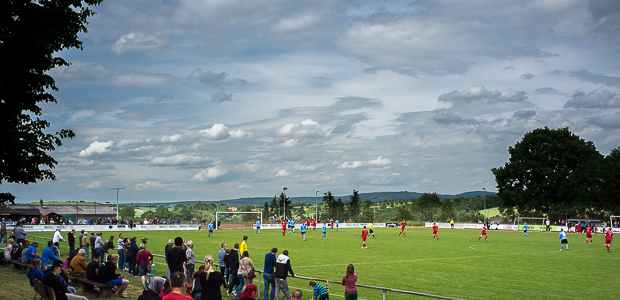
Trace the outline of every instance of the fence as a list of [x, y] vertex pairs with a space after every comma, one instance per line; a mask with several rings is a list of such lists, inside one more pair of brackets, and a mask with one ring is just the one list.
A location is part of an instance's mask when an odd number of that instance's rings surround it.
[[[462, 300], [459, 298], [455, 298], [436, 295], [404, 290], [395, 289], [384, 287], [373, 286], [361, 284], [356, 284], [357, 287], [382, 291], [383, 300], [387, 300], [387, 292], [405, 294], [419, 296], [423, 297], [440, 299], [457, 300]], [[341, 280], [330, 280], [311, 277], [302, 276], [288, 277], [291, 279], [314, 280], [318, 282], [329, 282], [336, 283], [340, 284]], [[264, 272], [260, 270], [255, 271], [259, 273], [256, 278], [258, 292], [257, 294], [259, 298], [261, 294], [261, 286], [262, 280], [260, 275]], [[28, 237], [32, 237], [34, 242], [38, 238], [44, 240], [44, 245], [47, 245], [47, 240], [51, 240], [53, 238], [38, 236], [32, 236], [28, 235]], [[161, 259], [165, 259], [165, 255], [156, 254], [152, 254], [156, 257]], [[166, 265], [166, 263], [154, 262], [156, 264], [162, 265]], [[197, 260], [197, 264], [204, 264], [204, 262]], [[59, 245], [65, 246], [65, 244], [63, 243]], [[103, 257], [102, 256], [102, 261], [105, 261]], [[218, 267], [218, 265], [214, 265], [214, 267]], [[66, 244], [67, 249], [69, 244]]]

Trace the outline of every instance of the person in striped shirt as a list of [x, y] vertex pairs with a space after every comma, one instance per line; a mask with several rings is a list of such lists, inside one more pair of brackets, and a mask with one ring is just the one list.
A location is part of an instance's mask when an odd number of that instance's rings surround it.
[[312, 300], [324, 300], [329, 299], [329, 295], [327, 290], [326, 289], [326, 288], [319, 284], [318, 285], [314, 279], [312, 280], [311, 280], [309, 284], [313, 289], [313, 295]]

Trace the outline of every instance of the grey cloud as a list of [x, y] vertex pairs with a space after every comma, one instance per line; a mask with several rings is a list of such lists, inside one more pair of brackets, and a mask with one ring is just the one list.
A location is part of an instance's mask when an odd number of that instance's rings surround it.
[[514, 119], [530, 119], [537, 115], [535, 110], [522, 110], [514, 113], [513, 116]]
[[530, 73], [524, 73], [526, 74], [522, 74], [521, 77], [522, 78], [528, 80], [534, 78], [534, 75]]
[[516, 68], [512, 65], [511, 66], [507, 66], [502, 70], [516, 70]]
[[611, 128], [616, 129], [620, 128], [620, 113], [615, 113], [617, 114], [608, 115], [604, 115], [591, 117], [588, 121], [588, 123], [604, 128]]
[[602, 84], [613, 87], [620, 87], [620, 77], [616, 77], [603, 75], [595, 74], [585, 69], [580, 70], [571, 72], [571, 77], [575, 77], [583, 81], [595, 83]]
[[620, 1], [614, 0], [590, 0], [588, 3], [588, 8], [592, 16], [592, 21], [593, 31], [596, 33], [601, 33], [613, 37], [618, 37], [620, 30]]
[[340, 111], [363, 108], [366, 107], [379, 107], [383, 105], [380, 101], [371, 98], [357, 97], [344, 97], [336, 99], [339, 100], [330, 107], [331, 108]]
[[340, 134], [346, 134], [351, 133], [354, 129], [354, 125], [366, 120], [369, 120], [367, 116], [363, 114], [356, 114], [354, 115], [346, 116], [343, 121], [343, 123], [335, 127], [331, 130], [331, 134], [339, 135]]
[[461, 103], [481, 102], [488, 103], [515, 102], [522, 102], [527, 101], [528, 98], [525, 92], [509, 90], [504, 92], [487, 90], [482, 86], [475, 86], [466, 91], [455, 91], [439, 96], [438, 101], [454, 103], [454, 104]]
[[537, 95], [552, 94], [556, 94], [559, 92], [555, 89], [550, 87], [543, 87], [545, 88], [540, 88], [535, 90], [535, 92]]
[[210, 102], [219, 104], [223, 102], [228, 102], [232, 101], [232, 94], [228, 94], [223, 90], [213, 94], [211, 99]]
[[95, 65], [87, 64], [79, 62], [75, 62], [68, 66], [60, 66], [53, 69], [48, 72], [55, 80], [60, 82], [77, 81], [83, 81], [106, 80], [112, 75], [112, 71], [111, 71], [100, 65]]
[[467, 119], [452, 113], [439, 113], [432, 117], [433, 121], [439, 124], [446, 125], [457, 124], [472, 125], [478, 123], [478, 121], [474, 119]]
[[154, 98], [154, 101], [157, 102], [162, 102], [169, 101], [173, 99], [173, 96], [165, 93], [162, 94]]
[[210, 70], [203, 72], [200, 68], [197, 68], [186, 78], [190, 79], [194, 79], [199, 81], [207, 85], [207, 86], [218, 87], [222, 85], [229, 74], [225, 72], [215, 73]]
[[571, 98], [564, 106], [564, 108], [584, 108], [588, 109], [605, 108], [616, 108], [620, 107], [620, 97], [617, 93], [613, 93], [607, 90], [603, 90], [602, 92], [598, 93], [595, 91], [586, 94], [580, 91], [575, 93]]

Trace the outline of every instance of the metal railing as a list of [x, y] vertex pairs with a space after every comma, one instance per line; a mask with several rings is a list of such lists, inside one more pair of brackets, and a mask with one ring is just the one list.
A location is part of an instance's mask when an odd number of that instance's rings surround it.
[[[356, 284], [357, 287], [382, 291], [383, 300], [387, 300], [387, 292], [398, 293], [430, 298], [452, 300], [461, 300], [463, 299], [430, 294], [418, 292], [382, 287], [360, 284]], [[293, 279], [314, 280], [318, 282], [335, 283], [340, 284], [342, 280], [331, 280], [302, 276], [298, 275], [293, 277], [288, 277]], [[254, 270], [259, 273], [255, 279], [258, 290], [257, 295], [261, 296], [261, 279], [263, 271], [259, 270]], [[32, 236], [28, 236], [33, 238], [33, 242], [37, 238], [44, 239], [46, 244], [48, 239], [54, 239], [52, 238], [37, 236]], [[166, 259], [164, 255], [156, 254], [152, 253], [154, 257]], [[204, 264], [204, 262], [197, 260], [196, 264]], [[214, 263], [214, 268], [218, 267], [220, 266]], [[162, 265], [166, 265], [165, 261], [164, 263], [156, 263]], [[68, 243], [66, 246], [68, 247]]]

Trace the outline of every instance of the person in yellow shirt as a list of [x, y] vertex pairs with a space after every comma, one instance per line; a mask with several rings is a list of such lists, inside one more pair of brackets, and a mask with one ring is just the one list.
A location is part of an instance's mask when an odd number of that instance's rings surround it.
[[240, 243], [239, 253], [241, 254], [248, 250], [247, 243], [248, 236], [243, 236], [243, 240], [241, 244]]
[[371, 223], [369, 233], [372, 234], [374, 239], [376, 239], [375, 235], [374, 234], [374, 223], [375, 222]]
[[452, 219], [450, 219], [450, 223], [451, 229], [454, 229], [454, 220]]

